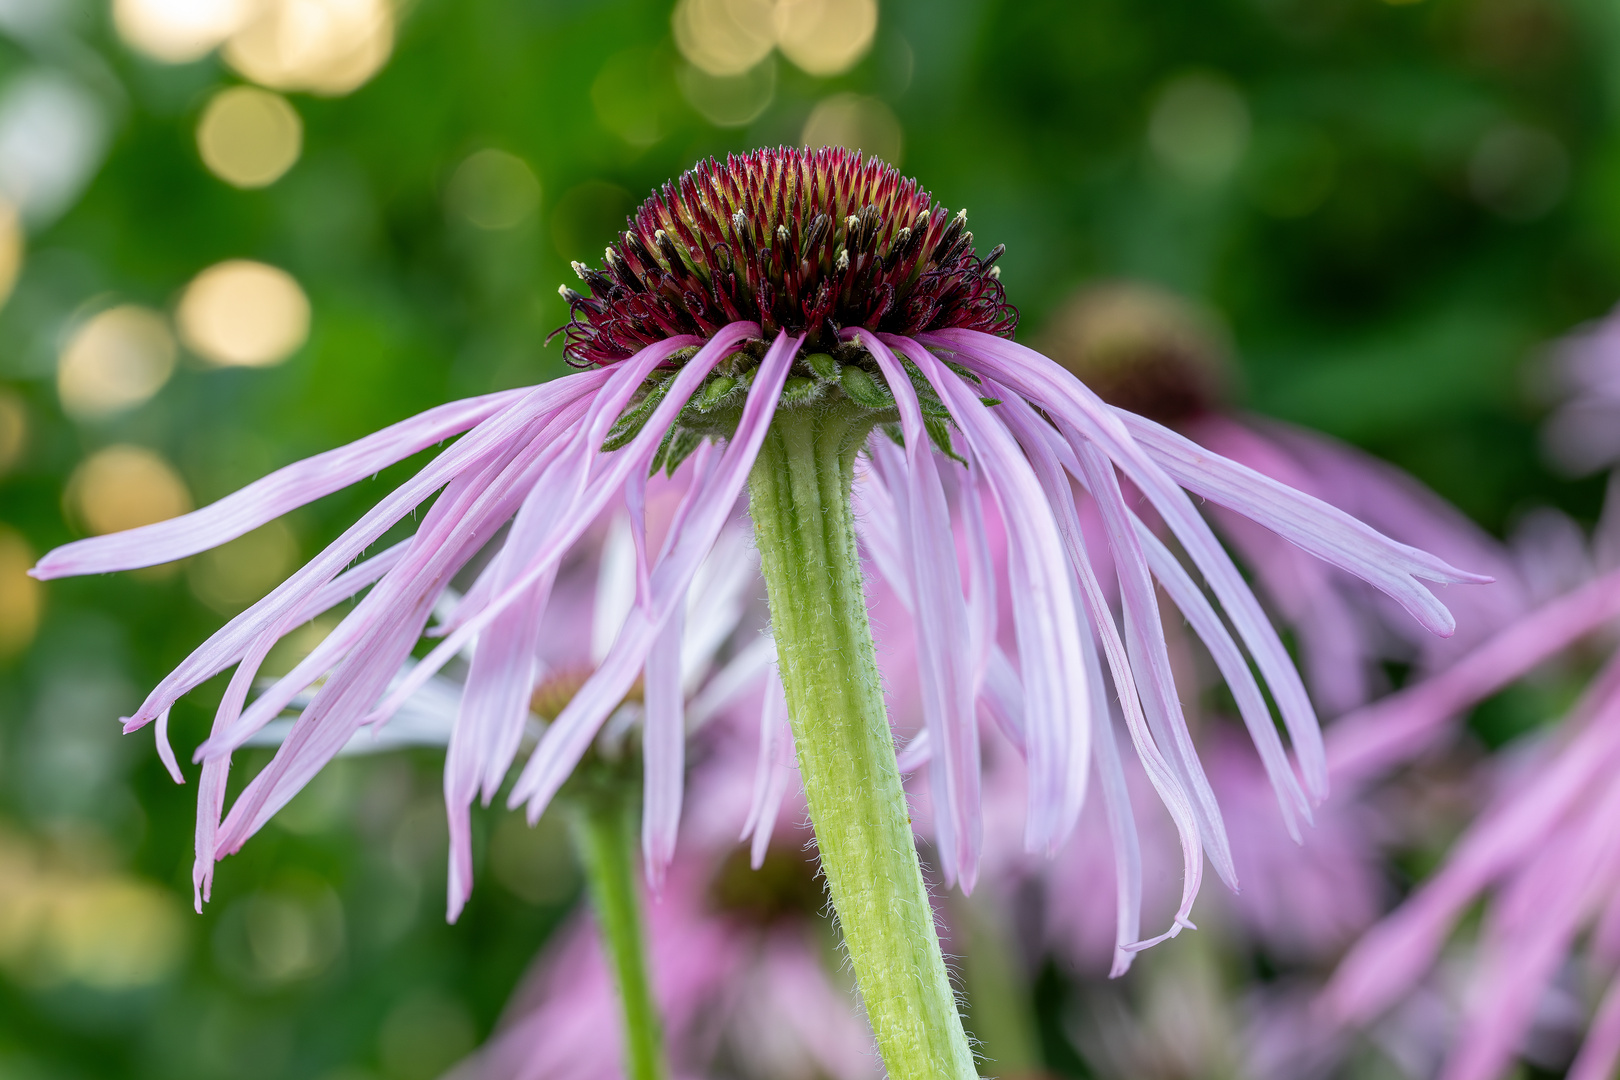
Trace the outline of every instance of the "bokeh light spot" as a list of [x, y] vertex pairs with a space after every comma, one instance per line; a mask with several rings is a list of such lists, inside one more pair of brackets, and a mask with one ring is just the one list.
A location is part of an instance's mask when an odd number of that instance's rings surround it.
[[25, 244], [25, 239], [19, 215], [15, 206], [0, 196], [0, 307], [4, 306], [14, 287], [23, 263]]
[[266, 186], [281, 177], [298, 159], [302, 145], [302, 124], [297, 112], [281, 95], [251, 87], [239, 86], [222, 90], [208, 102], [197, 127], [197, 143], [201, 158], [212, 173], [236, 187], [255, 188]]
[[734, 76], [746, 73], [766, 57], [776, 43], [776, 17], [772, 0], [680, 0], [672, 14], [672, 28], [678, 49], [689, 62], [710, 75]]
[[318, 975], [329, 967], [343, 951], [344, 940], [342, 906], [329, 887], [313, 881], [298, 881], [275, 889], [258, 892], [237, 901], [225, 912], [216, 928], [213, 945], [216, 960], [226, 972], [248, 986], [274, 988]]
[[27, 840], [8, 831], [0, 831], [0, 963], [33, 985], [47, 987], [73, 981], [103, 991], [129, 990], [158, 982], [174, 970], [184, 951], [185, 927], [175, 896], [161, 888], [125, 874], [46, 858]]
[[179, 516], [192, 508], [192, 501], [185, 483], [167, 461], [149, 448], [119, 443], [99, 451], [81, 463], [70, 478], [66, 490], [67, 509], [91, 534], [104, 535]]
[[809, 74], [826, 77], [839, 74], [849, 69], [869, 51], [875, 34], [878, 13], [875, 0], [779, 0], [776, 10], [777, 43], [786, 57]]
[[707, 120], [718, 127], [741, 127], [758, 118], [768, 107], [775, 96], [777, 77], [775, 62], [769, 58], [740, 75], [724, 76], [713, 75], [694, 65], [684, 65], [676, 75], [685, 99]]
[[877, 23], [876, 0], [680, 0], [672, 13], [671, 24], [678, 50], [693, 66], [714, 77], [740, 76], [756, 67], [777, 46], [786, 57], [809, 74], [826, 77], [847, 71], [871, 49]]
[[114, 24], [120, 36], [128, 45], [154, 59], [169, 63], [184, 63], [201, 58], [242, 26], [253, 13], [254, 0], [113, 0], [112, 11]]
[[1148, 145], [1157, 159], [1179, 178], [1197, 185], [1214, 185], [1228, 178], [1242, 159], [1249, 143], [1250, 125], [1249, 111], [1241, 92], [1227, 79], [1214, 73], [1198, 72], [1177, 77], [1164, 87], [1151, 110], [1148, 132]]
[[278, 519], [218, 547], [199, 554], [189, 565], [187, 575], [192, 591], [205, 605], [222, 614], [233, 615], [259, 599], [289, 574], [298, 561], [297, 539], [285, 521]]
[[903, 136], [900, 123], [888, 106], [874, 98], [843, 92], [823, 100], [812, 111], [803, 130], [801, 142], [812, 149], [827, 146], [840, 146], [861, 151], [896, 165], [900, 163], [903, 147]]
[[250, 260], [231, 260], [214, 265], [198, 274], [185, 290], [176, 313], [180, 334], [187, 347], [206, 359], [221, 366], [263, 367], [281, 362], [307, 340], [311, 305], [297, 281], [283, 270]]
[[385, 64], [393, 48], [395, 19], [390, 0], [264, 0], [253, 20], [232, 36], [223, 49], [226, 60], [245, 77], [266, 87], [287, 91], [307, 91], [330, 96], [347, 94], [366, 82]]
[[512, 228], [531, 216], [539, 205], [541, 189], [533, 171], [521, 157], [497, 149], [485, 149], [472, 153], [456, 168], [446, 187], [446, 204], [453, 214], [482, 229], [497, 230]]
[[0, 523], [0, 659], [16, 655], [31, 643], [38, 625], [43, 599], [43, 585], [26, 574], [35, 561], [35, 554], [25, 538], [13, 528]]
[[59, 355], [57, 377], [58, 392], [64, 411], [78, 420], [98, 420], [144, 404], [168, 381], [174, 370], [177, 349], [166, 319], [158, 312], [136, 305], [120, 305], [94, 315], [73, 333]]

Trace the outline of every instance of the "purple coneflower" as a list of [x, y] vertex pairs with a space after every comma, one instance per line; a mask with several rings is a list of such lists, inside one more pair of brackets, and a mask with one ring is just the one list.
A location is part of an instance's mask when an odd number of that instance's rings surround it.
[[[565, 351], [584, 371], [540, 386], [453, 403], [278, 473], [185, 518], [69, 545], [46, 556], [34, 572], [44, 578], [156, 565], [209, 548], [447, 437], [467, 433], [302, 569], [212, 637], [159, 685], [125, 726], [165, 725], [172, 702], [204, 680], [235, 665], [211, 738], [199, 750], [204, 806], [221, 809], [228, 754], [308, 686], [324, 679], [271, 763], [248, 784], [216, 831], [204, 813], [198, 886], [205, 896], [214, 855], [236, 850], [365, 724], [381, 725], [449, 660], [476, 642], [449, 754], [446, 784], [470, 798], [498, 790], [519, 749], [534, 681], [536, 635], [560, 561], [607, 506], [621, 499], [639, 521], [647, 473], [690, 460], [694, 478], [661, 547], [638, 546], [635, 606], [608, 654], [546, 730], [508, 796], [539, 816], [639, 679], [644, 684], [647, 809], [659, 834], [672, 837], [684, 762], [678, 656], [681, 613], [695, 573], [747, 485], [801, 774], [828, 887], [885, 1064], [893, 1077], [970, 1077], [975, 1073], [930, 914], [879, 686], [856, 552], [850, 496], [855, 460], [870, 445], [883, 454], [920, 630], [926, 712], [955, 877], [970, 885], [980, 852], [974, 693], [980, 643], [952, 543], [945, 478], [968, 461], [1006, 521], [1020, 737], [1030, 766], [1026, 845], [1050, 852], [1067, 836], [1083, 804], [1101, 693], [1098, 642], [1135, 746], [1181, 833], [1187, 887], [1175, 927], [1184, 926], [1205, 851], [1223, 877], [1233, 873], [1218, 809], [1186, 729], [1165, 651], [1155, 579], [1191, 620], [1231, 681], [1288, 814], [1303, 815], [1326, 791], [1326, 765], [1312, 707], [1276, 632], [1187, 493], [1237, 511], [1386, 592], [1435, 633], [1451, 633], [1452, 617], [1421, 582], [1482, 581], [1146, 419], [1108, 406], [1056, 362], [1011, 341], [1016, 322], [990, 255], [980, 259], [964, 222], [890, 167], [841, 150], [775, 149], [700, 165], [644, 203], [598, 269], [577, 266], [589, 295], [564, 290], [573, 312]], [[245, 700], [264, 655], [283, 633], [370, 585], [366, 595], [312, 654], [249, 706]], [[446, 584], [509, 521], [505, 542], [444, 624], [444, 639], [390, 690]], [[1108, 609], [1076, 521], [1075, 482], [1095, 499], [1122, 594], [1123, 629]], [[413, 537], [348, 569], [387, 529], [438, 492]], [[1302, 782], [1287, 759], [1239, 641], [1270, 688], [1299, 760]], [[1181, 561], [1142, 519], [1151, 506], [1223, 608], [1234, 635]]]

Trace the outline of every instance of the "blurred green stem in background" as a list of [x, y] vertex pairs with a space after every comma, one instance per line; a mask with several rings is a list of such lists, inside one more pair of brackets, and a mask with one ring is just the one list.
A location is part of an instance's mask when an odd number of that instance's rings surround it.
[[625, 1074], [628, 1080], [666, 1080], [668, 1072], [664, 1057], [660, 1016], [652, 992], [641, 920], [635, 861], [637, 849], [635, 799], [624, 797], [623, 789], [613, 785], [574, 800], [573, 830], [604, 945], [622, 1005], [625, 1052]]
[[915, 846], [878, 674], [857, 554], [851, 505], [854, 460], [872, 425], [869, 412], [843, 404], [779, 409], [750, 476], [750, 506], [768, 589], [771, 619], [798, 757], [821, 863], [862, 996], [889, 1076], [897, 1080], [970, 1080], [976, 1073], [942, 955]]
[[1020, 969], [1020, 949], [1006, 912], [996, 897], [987, 895], [983, 884], [972, 898], [953, 893], [949, 897], [949, 913], [954, 947], [960, 955], [960, 974], [967, 1001], [968, 1016], [985, 1075], [1010, 1077], [1039, 1075], [1043, 1066], [1034, 1021], [1034, 1004], [1027, 977]]

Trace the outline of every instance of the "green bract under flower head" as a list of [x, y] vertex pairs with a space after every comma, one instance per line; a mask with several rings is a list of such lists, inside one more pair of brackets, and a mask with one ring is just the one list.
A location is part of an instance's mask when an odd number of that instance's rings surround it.
[[758, 322], [768, 340], [781, 330], [807, 335], [806, 349], [830, 351], [846, 326], [907, 335], [956, 327], [1011, 337], [1018, 319], [992, 266], [1003, 250], [999, 246], [982, 260], [975, 254], [964, 211], [953, 216], [890, 165], [840, 148], [776, 148], [701, 163], [648, 199], [629, 221], [630, 227], [606, 250], [604, 269], [573, 264], [589, 294], [563, 287], [573, 317], [565, 329], [569, 361], [581, 367], [614, 363], [659, 340], [685, 334], [707, 337], [730, 322]]

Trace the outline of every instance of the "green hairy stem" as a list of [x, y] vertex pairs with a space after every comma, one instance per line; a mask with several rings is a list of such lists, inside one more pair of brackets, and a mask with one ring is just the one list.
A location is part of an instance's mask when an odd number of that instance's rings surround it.
[[621, 1001], [625, 1047], [625, 1075], [631, 1080], [665, 1080], [669, 1073], [664, 1058], [659, 1013], [652, 994], [640, 917], [635, 856], [638, 849], [633, 801], [618, 797], [616, 792], [597, 792], [577, 800], [572, 820], [575, 843], [581, 857], [601, 935]]
[[750, 476], [750, 498], [788, 707], [823, 872], [884, 1064], [893, 1080], [966, 1080], [977, 1075], [937, 937], [928, 894], [920, 869], [881, 690], [859, 567], [850, 498], [855, 457], [871, 426], [870, 413], [844, 402], [779, 410]]

